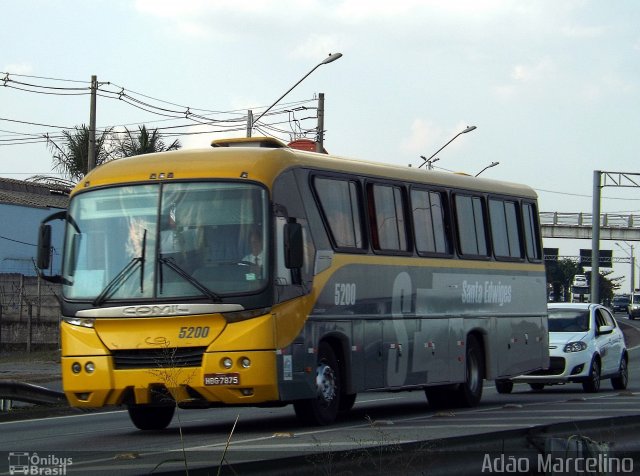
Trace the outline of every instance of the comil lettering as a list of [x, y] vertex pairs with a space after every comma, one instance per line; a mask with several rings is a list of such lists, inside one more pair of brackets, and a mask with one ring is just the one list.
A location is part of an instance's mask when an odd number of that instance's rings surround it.
[[154, 316], [177, 315], [188, 313], [189, 309], [183, 306], [175, 304], [170, 305], [156, 306], [134, 306], [128, 307], [123, 310], [123, 315], [136, 316]]
[[492, 281], [486, 281], [482, 284], [477, 281], [471, 282], [464, 280], [462, 284], [462, 303], [469, 304], [496, 304], [502, 306], [512, 302], [512, 285], [503, 285], [499, 280], [496, 284]]

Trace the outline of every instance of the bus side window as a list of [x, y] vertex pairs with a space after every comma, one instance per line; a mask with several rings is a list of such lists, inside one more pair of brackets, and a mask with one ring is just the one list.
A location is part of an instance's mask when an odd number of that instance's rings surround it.
[[488, 256], [488, 248], [486, 236], [484, 205], [483, 199], [478, 196], [473, 196], [456, 194], [454, 199], [456, 214], [457, 236], [461, 254], [471, 256], [484, 257]]
[[401, 252], [405, 252], [409, 250], [409, 246], [407, 234], [402, 189], [397, 186], [378, 184], [369, 185], [368, 195], [369, 203], [373, 203], [373, 210], [370, 209], [372, 226], [372, 239], [374, 248], [382, 251]]
[[536, 206], [532, 203], [523, 203], [523, 213], [524, 231], [527, 257], [533, 261], [538, 261], [542, 259], [540, 243], [540, 235], [539, 231]]
[[516, 203], [517, 202], [491, 198], [489, 202], [490, 227], [494, 253], [497, 258], [510, 259], [522, 259], [523, 255], [520, 241], [519, 228], [519, 220]]
[[419, 254], [426, 254], [430, 253], [451, 255], [451, 247], [450, 240], [447, 230], [451, 228], [447, 224], [448, 217], [446, 210], [446, 195], [440, 192], [427, 190], [411, 189], [411, 203], [414, 227], [415, 245]]
[[362, 228], [360, 209], [360, 196], [357, 183], [350, 180], [330, 178], [316, 177], [314, 183], [316, 193], [320, 203], [320, 207], [326, 222], [335, 247], [363, 249]]

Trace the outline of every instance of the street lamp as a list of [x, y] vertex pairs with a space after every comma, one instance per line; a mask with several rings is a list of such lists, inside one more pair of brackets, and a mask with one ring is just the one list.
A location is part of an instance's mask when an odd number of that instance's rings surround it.
[[420, 168], [426, 164], [428, 164], [428, 168], [432, 168], [430, 165], [438, 159], [431, 161], [435, 156], [460, 135], [470, 132], [476, 129], [476, 126], [467, 126], [465, 129], [457, 134], [427, 159], [424, 158], [424, 156], [420, 156], [424, 162], [417, 168]]
[[630, 294], [633, 294], [635, 287], [635, 265], [634, 246], [624, 242], [630, 248], [630, 252], [625, 249], [617, 242], [615, 244], [630, 257], [631, 268], [630, 273]]
[[501, 162], [495, 161], [485, 167], [476, 174], [475, 177], [477, 177], [486, 170], [493, 167], [497, 166]]
[[272, 104], [255, 119], [252, 119], [250, 114], [248, 118], [247, 137], [251, 137], [251, 133], [254, 126], [259, 120], [262, 117], [269, 111], [289, 93], [305, 79], [310, 75], [318, 68], [323, 65], [328, 64], [342, 57], [342, 53], [334, 53], [336, 54], [331, 54], [321, 62], [318, 64], [305, 75], [283, 94]]

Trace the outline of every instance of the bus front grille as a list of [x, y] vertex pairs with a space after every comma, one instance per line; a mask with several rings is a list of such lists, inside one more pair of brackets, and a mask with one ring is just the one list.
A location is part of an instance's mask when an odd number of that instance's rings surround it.
[[117, 350], [112, 352], [114, 363], [115, 370], [137, 369], [150, 368], [148, 369], [183, 367], [197, 367], [201, 366], [204, 352], [207, 347], [188, 347], [184, 348], [141, 349], [123, 350]]

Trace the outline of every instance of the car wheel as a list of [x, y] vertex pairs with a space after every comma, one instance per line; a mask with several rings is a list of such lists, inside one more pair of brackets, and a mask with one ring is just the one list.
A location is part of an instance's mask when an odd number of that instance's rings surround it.
[[512, 381], [508, 380], [496, 380], [495, 383], [496, 389], [498, 393], [503, 394], [508, 394], [512, 392], [514, 384]]
[[600, 387], [600, 383], [601, 371], [599, 359], [595, 358], [592, 361], [590, 370], [589, 374], [587, 378], [582, 384], [584, 391], [590, 393], [595, 393], [599, 391]]
[[620, 361], [619, 372], [617, 376], [612, 378], [611, 382], [613, 389], [618, 390], [623, 390], [627, 388], [628, 380], [628, 369], [627, 360], [626, 356], [623, 356]]
[[530, 383], [529, 385], [532, 390], [537, 391], [541, 391], [544, 389], [545, 385], [546, 384], [538, 383]]

